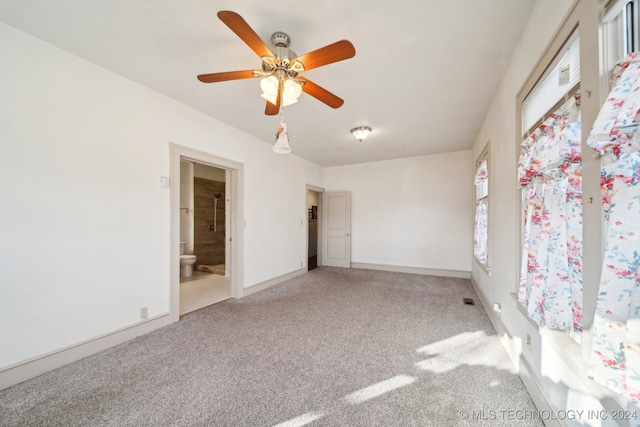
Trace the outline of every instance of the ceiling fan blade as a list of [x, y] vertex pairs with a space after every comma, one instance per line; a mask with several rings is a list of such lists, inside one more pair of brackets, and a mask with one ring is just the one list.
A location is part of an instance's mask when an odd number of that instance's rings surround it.
[[277, 115], [279, 111], [279, 107], [275, 105], [268, 101], [266, 103], [265, 111], [265, 115], [274, 116], [272, 115]]
[[297, 60], [303, 64], [305, 70], [308, 70], [322, 66], [354, 57], [356, 52], [354, 47], [348, 40], [342, 40], [337, 42], [295, 58], [292, 62]]
[[266, 102], [265, 113], [267, 115], [271, 115], [271, 116], [279, 114], [280, 110], [281, 98], [281, 90], [278, 90], [278, 94], [276, 100], [276, 104], [272, 104], [272, 103], [268, 101]]
[[325, 89], [319, 86], [307, 79], [303, 79], [306, 81], [302, 87], [302, 91], [312, 96], [331, 107], [335, 109], [340, 107], [344, 104], [344, 100], [343, 100]]
[[254, 71], [250, 70], [245, 70], [241, 71], [236, 71], [216, 73], [198, 75], [197, 77], [201, 82], [206, 83], [212, 83], [224, 81], [255, 78]]
[[260, 57], [267, 56], [274, 56], [270, 49], [241, 16], [235, 12], [229, 11], [220, 11], [217, 15], [222, 22], [224, 23]]

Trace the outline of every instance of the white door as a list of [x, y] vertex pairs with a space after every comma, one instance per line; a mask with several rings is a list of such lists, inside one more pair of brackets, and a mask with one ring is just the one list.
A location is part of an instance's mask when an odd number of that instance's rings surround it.
[[351, 192], [323, 192], [323, 211], [321, 216], [322, 224], [322, 266], [328, 266], [350, 268], [351, 264]]

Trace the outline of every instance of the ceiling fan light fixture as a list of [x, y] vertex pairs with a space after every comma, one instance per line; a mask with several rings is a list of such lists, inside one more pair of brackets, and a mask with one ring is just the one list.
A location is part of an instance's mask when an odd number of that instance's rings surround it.
[[275, 76], [271, 75], [262, 79], [260, 84], [261, 88], [265, 93], [270, 94], [277, 94], [278, 86], [279, 83], [277, 78]]
[[287, 96], [283, 94], [282, 101], [282, 106], [285, 107], [294, 104], [294, 103], [298, 102], [298, 99], [290, 97]]
[[271, 103], [275, 105], [276, 104], [279, 85], [279, 81], [274, 75], [263, 78], [260, 83], [260, 86], [263, 92], [261, 96]]
[[298, 99], [302, 92], [302, 86], [295, 81], [291, 79], [286, 79], [283, 85], [282, 100], [283, 106], [287, 106], [298, 102]]
[[262, 93], [261, 96], [265, 99], [272, 104], [276, 105], [277, 101], [277, 94], [275, 95], [271, 95], [264, 93]]
[[302, 88], [300, 84], [299, 84], [295, 81], [291, 79], [287, 79], [284, 83], [284, 87], [283, 87], [285, 95], [298, 99], [302, 92]]
[[356, 139], [361, 142], [365, 139], [366, 139], [369, 134], [372, 130], [370, 127], [366, 126], [362, 126], [351, 129], [351, 132]]

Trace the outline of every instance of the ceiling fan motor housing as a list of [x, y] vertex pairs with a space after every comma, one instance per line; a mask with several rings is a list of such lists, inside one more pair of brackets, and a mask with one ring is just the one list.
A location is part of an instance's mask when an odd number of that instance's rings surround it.
[[[272, 61], [267, 60], [265, 65], [264, 57], [263, 60], [263, 70], [267, 72], [272, 72], [279, 78], [287, 78], [285, 77], [295, 78], [300, 72], [300, 66], [291, 67], [291, 59], [295, 58], [298, 56], [289, 48], [291, 40], [289, 36], [286, 33], [279, 31], [272, 34], [271, 39], [274, 48], [275, 60], [273, 65], [268, 63]], [[272, 68], [274, 64], [276, 68]], [[267, 66], [268, 70], [264, 68]]]
[[283, 46], [289, 48], [291, 39], [286, 33], [279, 31], [272, 33], [271, 40], [273, 45], [276, 46]]

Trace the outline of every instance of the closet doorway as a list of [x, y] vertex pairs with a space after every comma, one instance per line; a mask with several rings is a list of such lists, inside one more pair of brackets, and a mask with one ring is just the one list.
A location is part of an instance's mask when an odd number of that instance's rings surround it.
[[312, 270], [321, 264], [321, 223], [320, 219], [321, 211], [322, 195], [323, 189], [307, 185], [306, 209], [307, 221], [307, 272]]

